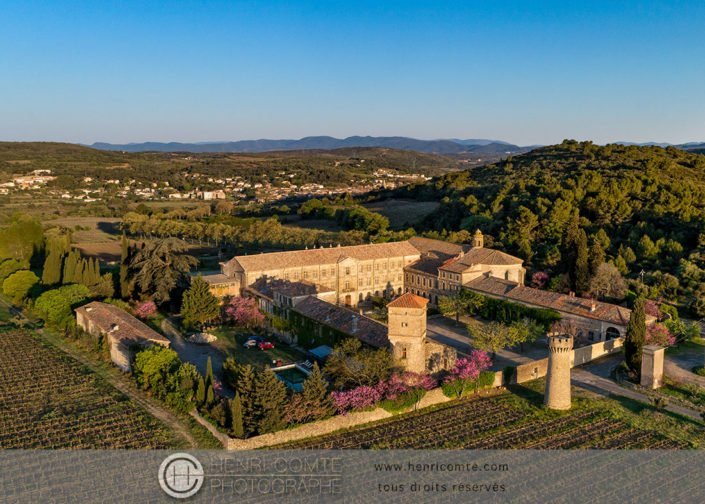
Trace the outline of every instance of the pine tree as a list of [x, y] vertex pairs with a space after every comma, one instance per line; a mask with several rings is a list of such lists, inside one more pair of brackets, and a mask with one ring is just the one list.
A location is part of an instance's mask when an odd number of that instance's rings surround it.
[[628, 323], [624, 346], [625, 360], [629, 368], [638, 376], [640, 377], [643, 346], [645, 345], [646, 341], [645, 302], [642, 298], [636, 300]]
[[120, 286], [120, 292], [122, 299], [127, 299], [130, 297], [131, 291], [128, 274], [129, 272], [129, 262], [130, 250], [127, 238], [125, 233], [123, 230], [122, 239], [121, 259], [119, 280]]
[[236, 392], [234, 399], [230, 401], [231, 430], [232, 434], [235, 438], [241, 439], [244, 438], [243, 414], [242, 405], [239, 393]]
[[576, 244], [575, 263], [575, 268], [573, 274], [575, 292], [581, 296], [588, 292], [590, 276], [588, 258], [587, 236], [584, 230], [580, 229], [578, 233], [578, 240]]
[[315, 363], [310, 376], [304, 381], [302, 392], [302, 397], [307, 406], [313, 414], [316, 419], [328, 416], [334, 412], [334, 403], [327, 390], [327, 382], [325, 381], [317, 363]]
[[255, 407], [256, 415], [258, 419], [258, 433], [262, 434], [274, 432], [279, 430], [284, 427], [283, 415], [287, 397], [287, 389], [283, 382], [277, 378], [272, 369], [268, 367], [257, 376], [256, 385]]
[[204, 324], [211, 322], [218, 318], [220, 314], [220, 303], [216, 297], [210, 292], [210, 288], [201, 275], [192, 279], [190, 288], [184, 294], [181, 307], [181, 313], [184, 318], [184, 323], [188, 326], [202, 328]]
[[63, 260], [63, 250], [55, 240], [51, 240], [50, 245], [49, 252], [44, 263], [42, 275], [42, 283], [46, 285], [53, 285], [59, 283], [61, 279]]
[[204, 381], [202, 375], [199, 379], [196, 394], [196, 401], [197, 405], [201, 405], [205, 402], [206, 396], [206, 389]]
[[254, 370], [250, 364], [241, 367], [240, 376], [237, 385], [237, 393], [239, 394], [241, 402], [243, 419], [243, 427], [245, 438], [256, 431], [259, 419], [258, 420], [255, 404], [256, 378]]

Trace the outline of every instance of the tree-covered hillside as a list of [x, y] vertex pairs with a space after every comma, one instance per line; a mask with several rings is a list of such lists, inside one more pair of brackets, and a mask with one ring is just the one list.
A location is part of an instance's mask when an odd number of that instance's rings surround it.
[[[520, 156], [471, 170], [447, 174], [425, 183], [396, 190], [396, 196], [442, 201], [442, 205], [424, 220], [420, 230], [441, 232], [480, 229], [500, 241], [505, 249], [525, 259], [530, 269], [551, 271], [555, 289], [580, 290], [576, 283], [584, 248], [588, 247], [588, 262], [594, 265], [606, 259], [631, 280], [631, 287], [651, 296], [690, 302], [697, 313], [705, 312], [705, 253], [705, 156], [690, 153], [674, 148], [610, 145], [602, 147], [588, 142], [565, 141], [559, 145], [541, 148]], [[641, 285], [642, 269], [645, 286]]]
[[385, 148], [349, 148], [326, 151], [293, 151], [239, 154], [235, 153], [198, 153], [146, 152], [134, 153], [105, 151], [73, 144], [46, 142], [0, 142], [0, 183], [14, 175], [25, 174], [37, 169], [51, 169], [53, 174], [58, 176], [51, 186], [66, 189], [74, 188], [84, 176], [100, 181], [118, 179], [123, 181], [133, 179], [144, 183], [169, 182], [170, 186], [179, 190], [190, 190], [192, 183], [188, 174], [197, 173], [216, 178], [241, 177], [251, 182], [273, 182], [281, 177], [282, 171], [294, 176], [289, 181], [298, 184], [314, 183], [332, 187], [349, 184], [352, 180], [360, 182], [369, 179], [375, 170], [382, 169], [405, 173], [436, 175], [459, 169], [459, 160], [445, 156]]

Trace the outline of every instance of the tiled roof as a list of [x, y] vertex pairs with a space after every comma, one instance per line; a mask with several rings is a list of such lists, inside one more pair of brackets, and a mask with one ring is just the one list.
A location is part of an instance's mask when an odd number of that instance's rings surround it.
[[281, 252], [276, 252], [241, 256], [237, 256], [228, 261], [237, 263], [247, 272], [265, 271], [313, 265], [333, 265], [348, 257], [360, 261], [406, 256], [419, 256], [419, 251], [407, 241], [382, 243], [351, 246], [322, 248]]
[[397, 308], [425, 308], [429, 302], [426, 298], [415, 295], [411, 293], [406, 293], [391, 301], [386, 307]]
[[405, 270], [411, 270], [423, 273], [432, 275], [437, 278], [438, 274], [438, 269], [443, 265], [445, 261], [434, 257], [422, 257], [422, 258], [409, 265], [405, 266]]
[[313, 297], [309, 297], [300, 302], [293, 310], [307, 317], [329, 326], [346, 334], [353, 336], [370, 345], [377, 347], [386, 347], [389, 343], [387, 335], [387, 326], [374, 320], [352, 311]]
[[234, 282], [234, 278], [228, 276], [223, 274], [214, 274], [210, 275], [202, 276], [203, 280], [210, 285], [230, 284]]
[[126, 346], [133, 344], [145, 344], [150, 342], [165, 346], [170, 346], [170, 340], [161, 335], [133, 316], [116, 306], [110, 304], [94, 301], [76, 309], [75, 312], [83, 312], [86, 318], [90, 320], [104, 333], [114, 340], [119, 342]]
[[631, 310], [617, 305], [587, 299], [528, 287], [509, 281], [485, 275], [483, 275], [463, 285], [468, 289], [485, 294], [504, 297], [512, 301], [526, 303], [583, 317], [609, 322], [617, 325], [626, 326], [631, 314]]
[[254, 282], [249, 288], [272, 299], [274, 292], [278, 292], [283, 295], [289, 297], [296, 297], [308, 295], [313, 295], [324, 292], [334, 292], [333, 289], [315, 284], [305, 281], [298, 281], [294, 282], [268, 277], [261, 277]]
[[444, 270], [459, 273], [477, 264], [488, 265], [519, 265], [523, 264], [523, 260], [505, 253], [498, 250], [479, 247], [469, 249], [462, 257], [448, 263], [444, 266], [440, 268]]
[[443, 241], [416, 236], [409, 239], [408, 242], [416, 248], [421, 254], [434, 256], [444, 260], [457, 255], [464, 251], [470, 250], [470, 246], [466, 245], [461, 245]]

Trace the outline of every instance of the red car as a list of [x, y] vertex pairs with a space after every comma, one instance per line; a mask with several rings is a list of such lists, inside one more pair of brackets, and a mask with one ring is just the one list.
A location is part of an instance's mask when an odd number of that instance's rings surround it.
[[258, 348], [262, 350], [266, 349], [270, 349], [274, 348], [274, 344], [268, 341], [262, 341], [258, 343]]

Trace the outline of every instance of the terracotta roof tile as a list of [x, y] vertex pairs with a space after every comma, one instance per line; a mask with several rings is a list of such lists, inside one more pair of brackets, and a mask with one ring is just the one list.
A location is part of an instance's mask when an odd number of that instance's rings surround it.
[[406, 293], [391, 301], [386, 307], [399, 308], [425, 308], [429, 302], [426, 298], [415, 295], [411, 293]]

